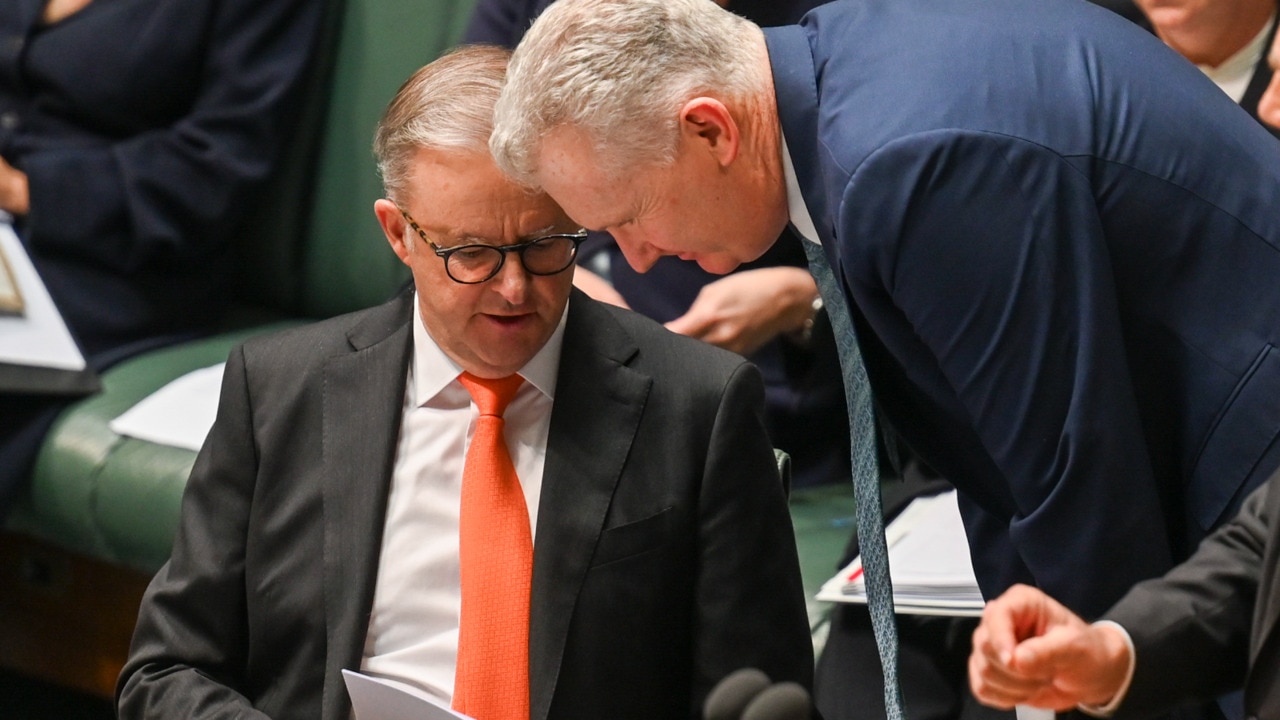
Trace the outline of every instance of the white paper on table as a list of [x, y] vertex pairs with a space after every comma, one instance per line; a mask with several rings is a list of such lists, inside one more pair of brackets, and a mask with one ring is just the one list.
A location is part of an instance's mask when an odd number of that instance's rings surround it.
[[157, 443], [198, 451], [212, 426], [216, 415], [224, 366], [224, 363], [190, 372], [172, 381], [110, 422], [109, 427], [115, 433]]
[[1021, 705], [1017, 705], [1015, 711], [1017, 720], [1054, 720], [1056, 714], [1053, 710], [1037, 708]]
[[78, 371], [86, 369], [86, 362], [21, 243], [10, 224], [0, 216], [0, 243], [24, 300], [25, 308], [22, 316], [0, 316], [0, 362]]
[[[984, 605], [973, 571], [967, 540], [959, 514], [954, 490], [932, 496], [917, 498], [885, 528], [888, 547], [895, 612], [907, 614], [979, 616]], [[824, 584], [816, 596], [821, 601], [866, 603], [865, 584], [861, 578], [861, 560], [859, 556]]]
[[446, 706], [442, 700], [414, 687], [344, 669], [343, 676], [352, 703], [355, 720], [471, 720], [469, 716], [458, 713]]

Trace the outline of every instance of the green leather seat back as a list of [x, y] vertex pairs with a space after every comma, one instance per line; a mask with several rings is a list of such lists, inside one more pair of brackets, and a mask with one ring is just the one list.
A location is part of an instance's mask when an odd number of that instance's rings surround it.
[[455, 44], [462, 33], [472, 8], [472, 0], [348, 0], [328, 116], [328, 138], [319, 161], [319, 176], [310, 219], [311, 237], [307, 239], [300, 309], [304, 315], [324, 317], [381, 303], [409, 278], [408, 270], [391, 251], [374, 217], [372, 203], [383, 195], [371, 152], [374, 129], [387, 104], [408, 76]]

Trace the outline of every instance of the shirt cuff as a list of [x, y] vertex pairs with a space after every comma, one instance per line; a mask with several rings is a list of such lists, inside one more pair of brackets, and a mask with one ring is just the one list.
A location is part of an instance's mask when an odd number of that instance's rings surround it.
[[1130, 687], [1136, 666], [1136, 652], [1131, 636], [1124, 627], [1115, 622], [1107, 620], [1101, 620], [1092, 624], [1096, 626], [1108, 626], [1118, 630], [1127, 646], [1129, 651], [1129, 663], [1121, 686], [1111, 700], [1104, 705], [1094, 705], [1078, 704], [1077, 709], [1090, 716], [1098, 718], [1109, 718], [1124, 700]]

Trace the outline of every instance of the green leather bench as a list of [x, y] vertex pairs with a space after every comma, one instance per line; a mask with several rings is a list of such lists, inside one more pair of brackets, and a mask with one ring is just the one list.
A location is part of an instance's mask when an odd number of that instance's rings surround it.
[[470, 14], [472, 0], [323, 0], [329, 8], [325, 60], [314, 74], [300, 132], [287, 150], [288, 162], [252, 211], [253, 220], [235, 241], [239, 272], [234, 293], [240, 302], [223, 334], [135, 357], [103, 374], [101, 392], [70, 407], [58, 420], [39, 453], [31, 487], [0, 533], [0, 665], [82, 690], [109, 696], [125, 653], [142, 588], [167, 557], [178, 518], [181, 495], [196, 453], [115, 434], [107, 423], [143, 398], [187, 372], [224, 361], [232, 345], [253, 334], [373, 305], [390, 297], [408, 278], [407, 270], [391, 252], [374, 218], [371, 205], [382, 193], [370, 150], [374, 127], [389, 99], [407, 76], [457, 42]]

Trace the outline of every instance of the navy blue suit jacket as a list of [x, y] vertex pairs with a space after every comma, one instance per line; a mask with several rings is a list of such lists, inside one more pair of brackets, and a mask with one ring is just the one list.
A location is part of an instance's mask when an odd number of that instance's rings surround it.
[[1015, 581], [1034, 582], [1088, 617], [1099, 614], [1137, 580], [1162, 573], [1240, 505], [1240, 500], [1277, 465], [1280, 395], [1280, 144], [1191, 65], [1155, 39], [1104, 9], [1072, 0], [857, 0], [819, 7], [798, 26], [765, 30], [783, 127], [808, 206], [853, 309], [875, 394], [885, 415], [920, 456], [960, 488], [980, 585], [991, 596]]

